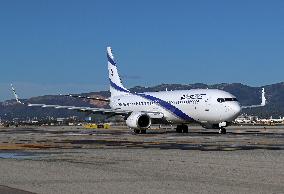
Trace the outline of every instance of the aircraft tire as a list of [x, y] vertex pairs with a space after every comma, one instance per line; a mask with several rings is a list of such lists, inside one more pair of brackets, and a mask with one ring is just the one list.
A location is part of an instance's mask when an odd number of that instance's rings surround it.
[[141, 131], [137, 129], [134, 129], [134, 133], [139, 134], [140, 134]]
[[177, 134], [178, 133], [182, 133], [182, 131], [183, 131], [181, 126], [179, 124], [176, 129]]
[[219, 134], [226, 134], [226, 129], [224, 128], [220, 128], [219, 130]]
[[180, 126], [182, 127], [182, 133], [188, 133], [188, 127], [189, 126], [185, 125]]
[[183, 133], [188, 133], [188, 127], [186, 127], [183, 129]]

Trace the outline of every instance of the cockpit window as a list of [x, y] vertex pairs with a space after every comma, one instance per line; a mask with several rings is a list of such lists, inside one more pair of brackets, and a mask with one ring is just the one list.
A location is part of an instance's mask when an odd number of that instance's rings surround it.
[[225, 102], [224, 98], [219, 98], [216, 100], [220, 103]]
[[239, 101], [235, 98], [219, 98], [216, 100], [220, 103], [230, 101]]
[[225, 98], [225, 101], [239, 101], [235, 98]]

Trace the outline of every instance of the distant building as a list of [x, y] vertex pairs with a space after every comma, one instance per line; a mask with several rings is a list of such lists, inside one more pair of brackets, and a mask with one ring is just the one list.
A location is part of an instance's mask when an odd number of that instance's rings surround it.
[[284, 117], [280, 117], [279, 119], [273, 119], [271, 116], [268, 120], [267, 118], [261, 119], [256, 116], [249, 115], [243, 114], [241, 115], [240, 116], [236, 118], [234, 122], [237, 124], [263, 124], [267, 125], [278, 124], [284, 124]]

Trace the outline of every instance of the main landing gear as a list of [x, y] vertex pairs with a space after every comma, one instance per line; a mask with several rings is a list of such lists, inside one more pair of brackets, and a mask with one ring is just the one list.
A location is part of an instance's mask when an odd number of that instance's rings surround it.
[[219, 129], [219, 134], [226, 134], [226, 129], [222, 127]]
[[188, 126], [186, 125], [177, 125], [176, 132], [179, 133], [188, 133]]
[[227, 122], [222, 122], [220, 123], [219, 124], [219, 134], [226, 134], [226, 130], [225, 127], [229, 125], [228, 124]]
[[134, 129], [134, 133], [139, 134], [146, 134], [146, 129], [138, 130], [140, 129]]

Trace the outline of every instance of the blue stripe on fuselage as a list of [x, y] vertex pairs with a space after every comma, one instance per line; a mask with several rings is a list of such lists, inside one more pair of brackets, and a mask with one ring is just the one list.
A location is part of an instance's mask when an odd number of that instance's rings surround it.
[[145, 94], [135, 94], [140, 96], [151, 101], [156, 102], [162, 107], [171, 112], [180, 118], [187, 121], [192, 120], [193, 120], [193, 119], [176, 107], [169, 103], [156, 97]]
[[[161, 106], [163, 108], [169, 111], [178, 117], [184, 120], [188, 121], [192, 121], [193, 119], [176, 107], [169, 103], [156, 97], [141, 93], [131, 93], [131, 94], [139, 96], [144, 98], [153, 102], [155, 102]], [[117, 90], [121, 92], [130, 93], [130, 91], [124, 89], [114, 83], [110, 80], [111, 87], [112, 87]]]

